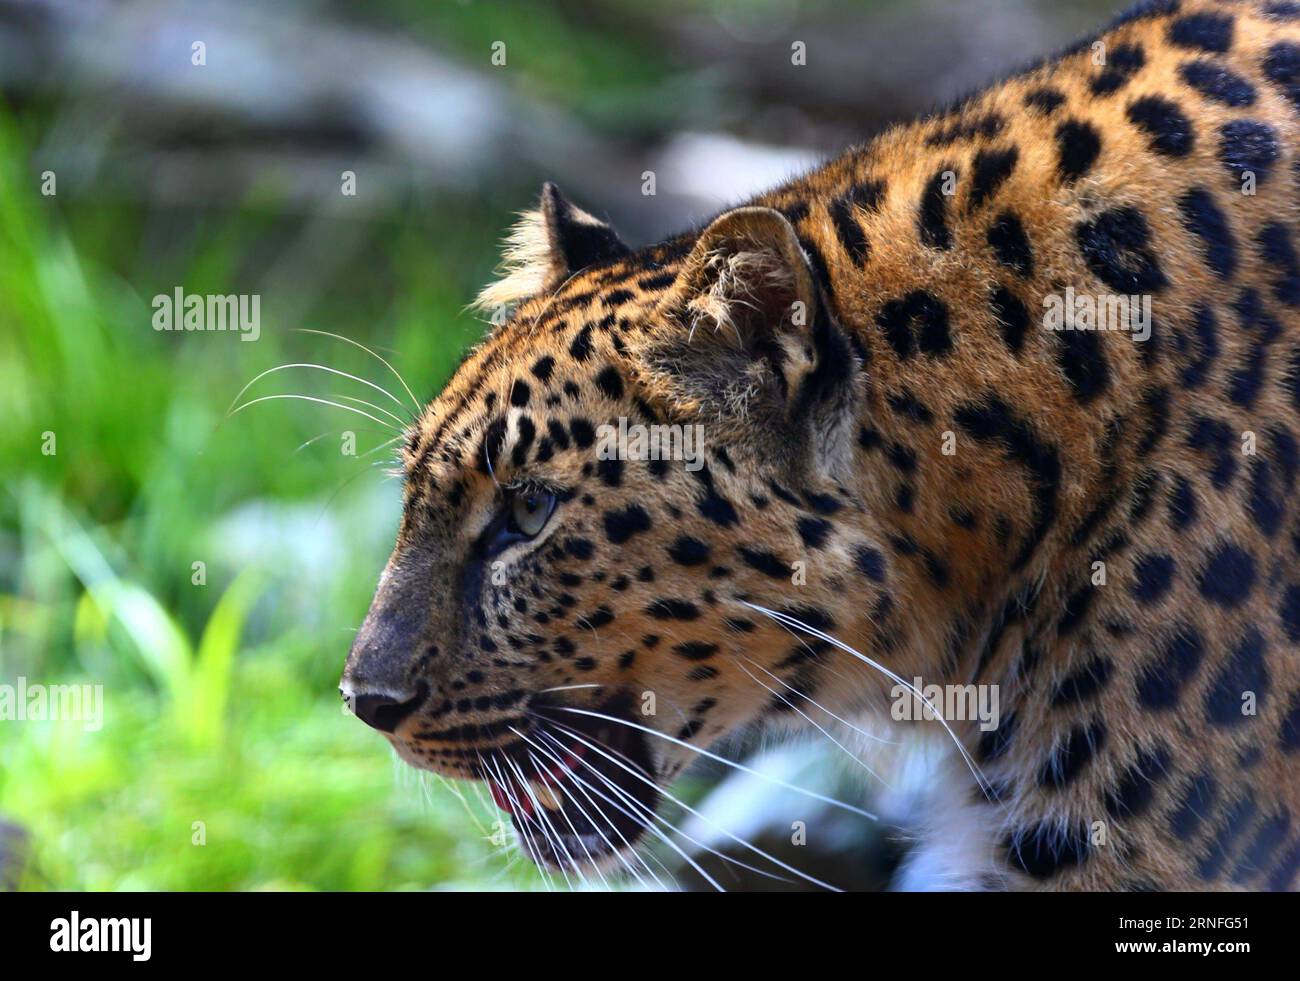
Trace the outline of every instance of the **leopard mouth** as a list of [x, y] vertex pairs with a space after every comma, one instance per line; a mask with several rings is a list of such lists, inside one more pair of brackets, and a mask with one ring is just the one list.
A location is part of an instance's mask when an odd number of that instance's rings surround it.
[[646, 734], [637, 728], [598, 716], [631, 720], [626, 706], [610, 705], [593, 710], [557, 705], [532, 705], [528, 729], [513, 730], [518, 740], [483, 755], [476, 772], [488, 784], [497, 805], [510, 816], [522, 849], [538, 866], [583, 876], [601, 872], [632, 850], [654, 823], [660, 792]]

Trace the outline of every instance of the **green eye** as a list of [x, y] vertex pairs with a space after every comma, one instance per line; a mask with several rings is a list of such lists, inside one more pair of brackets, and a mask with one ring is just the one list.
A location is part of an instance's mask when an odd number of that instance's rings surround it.
[[546, 524], [555, 506], [555, 495], [544, 491], [524, 492], [513, 495], [511, 502], [511, 519], [518, 533], [531, 538], [539, 534]]

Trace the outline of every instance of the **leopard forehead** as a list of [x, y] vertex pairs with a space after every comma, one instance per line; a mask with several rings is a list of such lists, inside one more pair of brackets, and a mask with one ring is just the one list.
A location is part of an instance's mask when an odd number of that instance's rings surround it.
[[[617, 416], [619, 406], [653, 417], [656, 412], [637, 400], [629, 381], [635, 369], [627, 344], [634, 332], [641, 331], [676, 274], [676, 265], [662, 261], [664, 250], [655, 249], [629, 261], [579, 273], [551, 294], [523, 298], [463, 361], [448, 384], [407, 433], [402, 458], [408, 474], [439, 474], [483, 468], [483, 435], [494, 426], [503, 426], [514, 410], [520, 410], [547, 429], [558, 423], [570, 429], [575, 418], [582, 437], [584, 414], [598, 409], [603, 415]], [[543, 447], [554, 447], [555, 435], [536, 434]]]

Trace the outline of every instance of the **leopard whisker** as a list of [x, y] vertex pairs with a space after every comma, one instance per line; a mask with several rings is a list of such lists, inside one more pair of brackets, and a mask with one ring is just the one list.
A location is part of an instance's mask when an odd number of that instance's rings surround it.
[[606, 686], [599, 683], [587, 683], [583, 684], [559, 686], [539, 690], [537, 694], [551, 693], [555, 692], [576, 690], [601, 688]]
[[[523, 850], [519, 843], [519, 835], [510, 822], [501, 821], [499, 816], [496, 820], [496, 827], [507, 833], [508, 844], [504, 847], [507, 852], [515, 852], [507, 860], [507, 867], [513, 864], [522, 855]], [[500, 811], [492, 800], [484, 797], [483, 784], [479, 781], [473, 781], [469, 783], [473, 790], [477, 804], [486, 814], [499, 815]], [[476, 827], [484, 837], [491, 838], [491, 834], [481, 825], [476, 822]]]
[[[328, 436], [340, 434], [347, 431], [343, 430], [329, 430], [315, 436], [296, 447], [293, 452], [297, 453], [318, 442]], [[379, 432], [385, 433], [389, 430], [378, 431], [371, 429], [365, 429], [357, 428], [356, 432], [364, 432], [373, 434]], [[396, 436], [390, 443], [401, 438]]]
[[501, 485], [496, 476], [492, 460], [492, 455], [488, 440], [484, 439], [482, 445], [483, 449], [484, 463], [488, 473], [495, 487], [500, 491]]
[[[516, 848], [521, 855], [525, 852], [522, 842], [522, 836], [513, 826], [510, 822], [497, 818], [497, 827], [501, 829], [508, 841]], [[485, 772], [487, 771], [487, 763], [479, 752], [478, 759]], [[480, 804], [486, 806], [488, 802], [480, 795], [476, 786], [476, 791]], [[500, 813], [493, 802], [490, 808]], [[509, 844], [505, 848], [509, 852]]]
[[981, 791], [988, 795], [992, 788], [980, 769], [940, 712], [924, 694], [912, 684], [890, 669], [832, 636], [793, 617], [747, 601], [741, 600], [743, 604], [765, 615], [779, 623], [786, 623], [828, 642], [877, 670], [909, 691], [933, 713], [952, 740], [963, 760], [974, 777]]
[[[609, 689], [617, 691], [630, 689], [626, 682], [618, 685], [604, 685], [600, 682], [594, 681], [581, 685], [564, 685], [550, 689], [543, 689], [536, 694], [540, 695], [554, 691], [565, 691], [583, 689]], [[655, 699], [667, 704], [668, 708], [677, 713], [677, 719], [680, 719], [683, 725], [690, 721], [690, 716], [673, 700], [657, 694]]]
[[[648, 819], [643, 821], [640, 817], [610, 801], [622, 813], [637, 822], [639, 826], [654, 833], [657, 838], [671, 847], [703, 877], [719, 891], [727, 891], [708, 875], [696, 862], [671, 840], [669, 835], [661, 831], [650, 822], [657, 821], [675, 834], [726, 863], [774, 880], [788, 883], [793, 881], [756, 867], [718, 851], [693, 837], [634, 797], [584, 760], [584, 765], [611, 791], [624, 800], [627, 805], [634, 808]], [[542, 733], [558, 746], [563, 746], [549, 733]], [[576, 779], [581, 780], [576, 774], [570, 774]], [[593, 787], [593, 791], [599, 794], [599, 790]]]
[[[724, 862], [776, 881], [790, 883], [794, 881], [787, 878], [749, 864], [719, 851], [693, 837], [615, 784], [584, 760], [589, 769], [615, 792], [625, 799], [629, 805], [633, 806], [687, 841]], [[550, 733], [544, 731], [540, 733], [562, 748], [562, 744]], [[664, 793], [673, 801], [684, 807], [674, 796]], [[703, 871], [692, 863], [693, 867], [703, 875]], [[569, 732], [567, 727], [560, 727]]]
[[[843, 890], [801, 871], [767, 852], [743, 838], [731, 832], [658, 785], [648, 777], [638, 772], [639, 768], [621, 763], [613, 756], [575, 731], [568, 731], [570, 736], [615, 764], [635, 778], [654, 788], [678, 806], [707, 824], [742, 846], [770, 862], [810, 883], [831, 891], [839, 892]], [[589, 762], [581, 761], [603, 778]], [[764, 874], [761, 870], [746, 865], [750, 870]]]
[[[535, 864], [542, 876], [548, 891], [554, 891], [555, 883], [542, 861], [542, 851], [537, 844], [532, 832], [527, 829], [528, 822], [521, 818], [518, 824], [519, 833], [526, 844]], [[488, 760], [478, 754], [480, 763], [493, 772], [502, 791], [514, 807], [514, 812], [522, 815], [525, 810], [515, 796], [510, 784], [494, 760]]]
[[350, 338], [323, 330], [304, 328], [292, 328], [296, 332], [311, 334], [327, 337], [350, 344], [368, 353], [386, 367], [397, 379], [411, 400], [417, 415], [421, 412], [422, 407], [401, 375], [390, 363], [370, 348]]
[[[377, 445], [371, 449], [361, 454], [357, 458], [358, 460], [363, 459], [391, 446], [404, 438], [400, 435], [391, 438]], [[372, 465], [384, 466], [389, 465], [394, 461], [386, 460], [381, 460]]]
[[627, 726], [657, 737], [742, 772], [835, 807], [874, 821], [880, 820], [874, 813], [828, 796], [795, 785], [763, 773], [745, 765], [725, 758], [706, 749], [694, 746], [687, 742], [645, 726], [606, 714], [584, 709], [561, 707], [561, 711], [584, 715]]
[[285, 399], [301, 400], [334, 407], [360, 415], [382, 426], [391, 427], [389, 423], [366, 412], [357, 408], [317, 397], [297, 394], [274, 394], [259, 397], [239, 405], [228, 413], [228, 418], [252, 406], [262, 402]]
[[872, 777], [887, 787], [891, 786], [879, 776], [874, 769], [837, 739], [820, 724], [777, 690], [766, 684], [741, 664], [737, 663], [737, 667], [758, 684], [787, 705], [841, 750]]
[[[564, 844], [559, 833], [555, 828], [547, 815], [547, 810], [533, 790], [527, 778], [517, 763], [508, 757], [503, 757], [504, 761], [518, 778], [521, 790], [530, 800], [543, 835], [557, 856], [561, 852], [576, 874], [581, 878], [577, 862]], [[569, 890], [573, 892], [573, 883], [570, 878], [564, 862], [556, 862]]]
[[889, 745], [898, 745], [898, 740], [891, 740], [861, 728], [848, 720], [833, 712], [806, 693], [797, 689], [747, 655], [740, 655], [745, 660], [782, 685], [791, 692], [798, 695], [813, 706], [831, 718], [867, 739]]
[[424, 771], [420, 771], [419, 787], [423, 798], [426, 803], [432, 803], [434, 798], [430, 786], [430, 782], [436, 783], [439, 788], [449, 793], [457, 799], [465, 810], [467, 815], [474, 824], [477, 830], [482, 831], [483, 829], [463, 793], [441, 774]]
[[[578, 781], [578, 785], [587, 798], [598, 811], [627, 847], [629, 851], [645, 868], [647, 872], [663, 888], [667, 889], [650, 868], [648, 864], [627, 839], [598, 807], [587, 792], [589, 790], [597, 795], [639, 827], [658, 834], [658, 829], [616, 801], [612, 800], [595, 787], [583, 781], [573, 771], [569, 770], [569, 776]], [[536, 733], [546, 738], [555, 745], [560, 752], [569, 752], [568, 748], [563, 746], [551, 733], [538, 729]], [[527, 743], [558, 762], [559, 758], [550, 753], [541, 745], [520, 734]], [[660, 867], [669, 872], [660, 861]], [[636, 800], [629, 800], [633, 804], [637, 804]], [[604, 776], [597, 773], [597, 776]]]
[[[584, 788], [579, 787], [595, 811], [625, 845], [628, 851], [632, 853], [661, 888], [665, 888], [649, 866], [641, 856], [635, 852], [632, 845], [591, 797]], [[634, 867], [613, 844], [587, 812], [575, 798], [573, 803], [592, 825], [613, 853], [619, 855], [620, 860], [639, 882], [644, 882]], [[562, 760], [512, 726], [509, 730], [530, 746], [535, 748], [552, 761], [561, 765], [563, 772], [571, 774], [567, 767], [563, 767]], [[547, 735], [544, 731], [539, 730], [540, 734]]]
[[[673, 848], [703, 876], [707, 879], [709, 877], [683, 853], [654, 825], [656, 821], [697, 846], [711, 852], [724, 861], [735, 864], [760, 874], [787, 881], [762, 870], [753, 868], [744, 863], [719, 853], [693, 838], [682, 831], [665, 818], [658, 814], [650, 807], [638, 800], [590, 765], [586, 764], [593, 774], [609, 787], [611, 791], [619, 796], [627, 806], [635, 809], [635, 813], [617, 802], [611, 800], [598, 789], [585, 782], [573, 771], [566, 767], [565, 772], [572, 778], [579, 781], [584, 794], [590, 798], [585, 788], [589, 787], [594, 792], [639, 826], [654, 833], [660, 839]], [[611, 827], [631, 852], [654, 878], [661, 888], [667, 888], [650, 869], [648, 864], [627, 839], [611, 822]], [[534, 732], [547, 740], [561, 753], [571, 753], [570, 748], [565, 746], [553, 733], [539, 726]], [[543, 748], [520, 734], [529, 744], [535, 746], [555, 762], [560, 763], [560, 758], [548, 752]], [[673, 874], [650, 852], [650, 856], [671, 879]], [[573, 731], [558, 723], [550, 723], [567, 734]], [[624, 754], [618, 753], [622, 758], [627, 759]]]
[[357, 397], [336, 393], [330, 393], [329, 397], [343, 400], [357, 405], [361, 405], [382, 413], [395, 422], [402, 431], [397, 438], [401, 438], [405, 435], [404, 431], [408, 422], [385, 408], [374, 403]]
[[281, 371], [293, 368], [302, 368], [319, 370], [354, 381], [371, 388], [386, 396], [400, 407], [404, 407], [402, 402], [395, 396], [380, 386], [356, 375], [323, 365], [311, 363], [287, 363], [268, 369], [260, 373], [247, 383], [232, 400], [230, 404], [232, 408], [255, 383], [268, 375]]
[[[565, 807], [560, 807], [559, 813], [569, 827], [570, 831], [582, 849], [597, 876], [606, 889], [610, 889], [609, 884], [596, 861], [576, 827], [568, 816]], [[539, 779], [544, 781], [545, 774], [543, 768], [535, 755], [530, 750], [529, 758]], [[571, 802], [581, 810], [575, 799]]]
[[[650, 820], [646, 820], [609, 798], [597, 788], [589, 784], [573, 773], [574, 778], [599, 796], [638, 825], [651, 833], [675, 852], [718, 892], [727, 891], [695, 861], [668, 835], [658, 828], [653, 821], [657, 816], [650, 812]], [[639, 803], [597, 770], [589, 763], [582, 761], [601, 782], [605, 783], [612, 792], [633, 806]], [[563, 751], [564, 747], [552, 734], [542, 732]]]
[[[559, 839], [558, 833], [544, 813], [545, 809], [517, 763], [507, 757], [502, 760], [514, 773], [518, 779], [522, 793], [526, 795], [532, 805], [532, 814], [536, 816], [537, 827], [542, 837], [550, 846], [557, 860], [561, 851], [571, 868], [578, 874], [577, 862]], [[573, 892], [574, 886], [564, 862], [557, 861], [557, 867], [564, 879], [567, 890]]]
[[[812, 657], [816, 657], [818, 653], [807, 641], [788, 625], [777, 621], [777, 625], [797, 641], [802, 648]], [[849, 684], [853, 683], [851, 678], [831, 665], [824, 665], [823, 670], [832, 674], [837, 678]]]

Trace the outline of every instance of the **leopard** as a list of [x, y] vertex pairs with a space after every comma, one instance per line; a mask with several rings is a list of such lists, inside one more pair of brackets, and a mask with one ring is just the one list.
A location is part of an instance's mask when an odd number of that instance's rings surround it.
[[[672, 843], [659, 814], [685, 767], [746, 731], [884, 733], [932, 747], [934, 764], [893, 889], [1118, 891], [1295, 890], [1300, 865], [1300, 361], [1300, 4], [1283, 0], [1157, 0], [1135, 7], [1094, 36], [928, 116], [899, 125], [682, 233], [637, 249], [549, 183], [507, 236], [499, 277], [477, 299], [494, 323], [404, 435], [402, 511], [395, 544], [347, 657], [340, 688], [348, 707], [413, 767], [488, 785], [527, 854], [543, 871], [648, 878], [641, 845]], [[996, 725], [935, 705], [932, 690], [996, 693]], [[700, 453], [689, 457], [676, 437], [696, 431]]]

